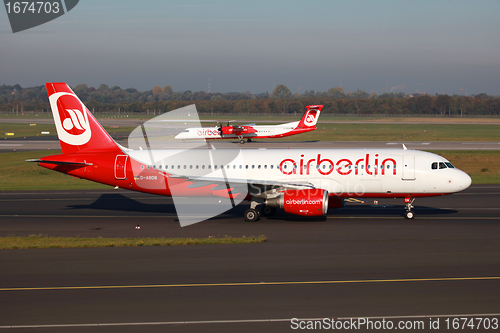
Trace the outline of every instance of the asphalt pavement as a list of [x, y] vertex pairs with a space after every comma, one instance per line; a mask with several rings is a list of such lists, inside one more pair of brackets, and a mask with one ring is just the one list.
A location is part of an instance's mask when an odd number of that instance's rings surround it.
[[474, 185], [463, 192], [447, 196], [416, 199], [415, 220], [405, 220], [403, 199], [351, 201], [344, 208], [330, 211], [326, 218], [307, 219], [282, 213], [253, 223], [244, 222], [243, 213], [249, 203], [243, 204], [213, 219], [183, 228], [179, 226], [171, 199], [123, 190], [95, 191], [29, 191], [0, 193], [0, 236], [40, 234], [54, 236], [107, 237], [192, 237], [266, 235], [267, 241], [261, 244], [110, 248], [0, 250], [0, 331], [12, 328], [25, 332], [201, 332], [292, 332], [291, 319], [357, 317], [398, 321], [423, 320], [428, 326], [432, 317], [444, 327], [446, 319], [467, 316], [495, 319], [500, 317], [500, 210], [497, 204], [500, 199], [500, 185]]

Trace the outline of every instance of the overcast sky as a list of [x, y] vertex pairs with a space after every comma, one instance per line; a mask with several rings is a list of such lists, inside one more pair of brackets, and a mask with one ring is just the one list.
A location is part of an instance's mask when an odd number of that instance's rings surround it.
[[357, 0], [339, 1], [326, 0], [292, 1], [265, 0], [239, 1], [230, 0], [192, 1], [150, 0], [146, 1], [102, 0], [80, 0], [77, 6], [66, 14], [41, 26], [13, 34], [4, 8], [0, 10], [0, 84], [19, 84], [24, 87], [39, 85], [52, 81], [62, 81], [74, 86], [80, 82], [96, 87], [101, 83], [124, 88], [134, 87], [142, 91], [151, 89], [156, 85], [171, 85], [174, 91], [207, 91], [210, 77], [211, 92], [271, 92], [277, 84], [286, 84], [292, 92], [309, 90], [324, 91], [341, 84], [346, 92], [359, 89], [380, 94], [387, 91], [460, 93], [460, 89], [467, 89], [468, 94], [486, 93], [500, 96], [500, 1], [496, 0], [368, 1]]

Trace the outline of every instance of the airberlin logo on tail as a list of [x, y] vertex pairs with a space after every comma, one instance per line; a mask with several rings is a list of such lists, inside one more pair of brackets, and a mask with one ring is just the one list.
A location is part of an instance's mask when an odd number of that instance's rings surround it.
[[86, 130], [83, 126], [84, 123], [85, 125], [85, 121], [83, 112], [77, 109], [66, 109], [66, 112], [68, 112], [71, 118], [67, 118], [63, 120], [62, 124], [64, 128], [69, 134], [71, 130], [73, 130], [82, 131], [76, 135], [83, 133]]
[[91, 131], [88, 119], [87, 111], [83, 103], [72, 94], [64, 92], [52, 94], [49, 98], [54, 117], [56, 127], [59, 139], [64, 142], [71, 145], [82, 145], [87, 143], [91, 137]]
[[316, 117], [318, 113], [318, 111], [316, 110], [311, 110], [307, 115], [304, 120], [304, 124], [307, 126], [314, 126], [316, 122]]

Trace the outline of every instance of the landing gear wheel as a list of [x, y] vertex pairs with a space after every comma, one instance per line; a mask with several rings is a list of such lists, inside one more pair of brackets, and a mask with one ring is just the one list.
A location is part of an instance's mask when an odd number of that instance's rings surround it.
[[414, 217], [414, 213], [411, 211], [406, 211], [405, 214], [405, 218], [408, 219], [413, 219]]
[[251, 208], [247, 210], [244, 212], [245, 221], [250, 222], [254, 222], [260, 219], [260, 215], [258, 211], [255, 209]]
[[240, 142], [240, 144], [244, 144], [245, 142], [245, 140], [241, 139]]
[[406, 203], [405, 212], [405, 219], [413, 219], [415, 215], [412, 211], [411, 209], [414, 208], [413, 203], [415, 200], [415, 198], [405, 198], [405, 205]]
[[247, 142], [251, 142], [253, 141], [249, 138], [248, 137]]
[[261, 214], [264, 216], [273, 216], [276, 212], [276, 208], [271, 207], [264, 205], [261, 209]]

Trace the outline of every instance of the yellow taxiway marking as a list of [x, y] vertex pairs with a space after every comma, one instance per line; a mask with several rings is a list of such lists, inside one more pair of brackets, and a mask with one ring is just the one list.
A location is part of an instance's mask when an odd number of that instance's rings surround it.
[[34, 291], [57, 290], [73, 290], [106, 289], [122, 289], [145, 288], [164, 288], [187, 287], [216, 287], [239, 286], [258, 286], [281, 285], [318, 285], [362, 283], [383, 283], [406, 282], [422, 282], [445, 281], [466, 281], [489, 280], [500, 280], [500, 277], [491, 276], [493, 277], [459, 277], [437, 278], [418, 278], [396, 279], [389, 279], [353, 280], [342, 280], [320, 281], [295, 281], [261, 282], [223, 283], [173, 284], [139, 285], [119, 285], [97, 286], [72, 286], [50, 287], [22, 287], [0, 288], [0, 291]]
[[347, 202], [352, 203], [364, 203], [364, 200], [362, 200], [354, 198], [349, 198], [344, 200]]

